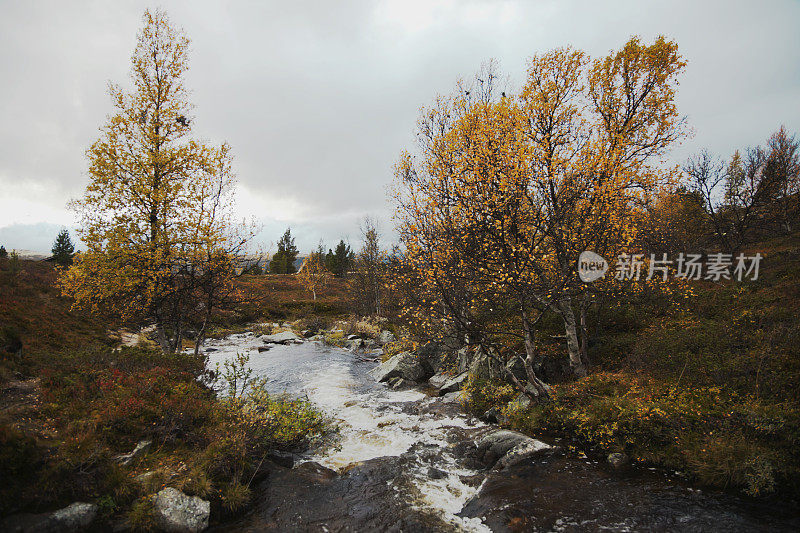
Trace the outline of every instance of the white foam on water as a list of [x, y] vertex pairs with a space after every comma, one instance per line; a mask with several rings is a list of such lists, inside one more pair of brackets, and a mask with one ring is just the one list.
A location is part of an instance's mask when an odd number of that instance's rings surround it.
[[[257, 373], [286, 384], [290, 393], [303, 394], [318, 408], [340, 423], [336, 446], [316, 451], [307, 458], [330, 468], [341, 470], [352, 464], [380, 457], [401, 455], [417, 443], [437, 446], [444, 450], [448, 448], [447, 434], [455, 428], [473, 428], [486, 425], [480, 422], [471, 423], [464, 416], [422, 415], [404, 412], [402, 406], [406, 402], [434, 401], [418, 390], [394, 391], [353, 370], [353, 354], [341, 350], [316, 347], [310, 343], [293, 346], [277, 346], [267, 352], [257, 353], [257, 348], [264, 343], [254, 335], [241, 334], [210, 342], [206, 345], [218, 350], [209, 354], [211, 365], [244, 352], [251, 355], [250, 366]], [[418, 463], [409, 473], [420, 495], [416, 504], [417, 508], [435, 512], [456, 528], [466, 531], [490, 531], [478, 518], [466, 519], [457, 516], [466, 502], [478, 492], [479, 488], [465, 484], [460, 477], [474, 475], [476, 471], [459, 468], [450, 454], [445, 451], [433, 466], [447, 473], [441, 480], [430, 479], [427, 472], [428, 464]]]

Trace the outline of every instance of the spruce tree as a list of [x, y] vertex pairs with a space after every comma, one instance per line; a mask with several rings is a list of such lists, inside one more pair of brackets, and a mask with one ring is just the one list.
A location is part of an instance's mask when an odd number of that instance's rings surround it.
[[63, 266], [69, 266], [72, 262], [74, 251], [74, 245], [71, 240], [69, 233], [67, 229], [62, 229], [58, 235], [51, 249], [53, 260]]

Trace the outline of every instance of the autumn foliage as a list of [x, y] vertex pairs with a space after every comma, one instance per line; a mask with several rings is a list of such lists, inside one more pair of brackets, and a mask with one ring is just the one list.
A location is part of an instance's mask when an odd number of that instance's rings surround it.
[[576, 376], [585, 376], [587, 360], [575, 310], [592, 304], [593, 291], [578, 280], [575, 267], [579, 253], [588, 249], [611, 258], [636, 241], [641, 207], [675, 182], [676, 169], [662, 165], [661, 156], [686, 133], [674, 102], [678, 79], [685, 65], [675, 43], [660, 37], [649, 45], [634, 37], [619, 50], [596, 59], [579, 50], [564, 47], [531, 58], [526, 81], [519, 94], [498, 93], [498, 77], [491, 64], [469, 85], [461, 83], [452, 95], [438, 97], [432, 106], [423, 110], [417, 126], [418, 152], [403, 154], [396, 166], [399, 229], [406, 248], [406, 275], [419, 288], [404, 308], [405, 316], [423, 328], [456, 330], [494, 354], [502, 351], [498, 338], [510, 335], [524, 340], [529, 381], [546, 393], [530, 365], [537, 352], [536, 325], [546, 311], [562, 318], [571, 368]]

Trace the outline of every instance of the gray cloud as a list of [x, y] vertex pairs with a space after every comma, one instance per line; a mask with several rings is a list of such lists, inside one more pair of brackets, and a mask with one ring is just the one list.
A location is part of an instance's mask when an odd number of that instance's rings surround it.
[[[236, 170], [246, 196], [238, 201], [243, 215], [255, 215], [265, 223], [264, 240], [276, 240], [285, 225], [296, 227], [300, 247], [308, 250], [322, 237], [330, 244], [343, 235], [358, 241], [357, 220], [367, 213], [379, 216], [388, 231], [391, 208], [385, 197], [393, 163], [401, 150], [412, 145], [416, 113], [438, 93], [449, 92], [458, 78], [471, 75], [485, 59], [496, 57], [514, 85], [523, 80], [526, 57], [568, 43], [598, 55], [621, 45], [633, 33], [649, 40], [660, 32], [677, 40], [689, 64], [680, 89], [679, 104], [697, 134], [672, 154], [679, 161], [702, 146], [726, 155], [736, 148], [760, 143], [782, 122], [792, 131], [800, 131], [800, 35], [796, 30], [800, 9], [798, 2], [491, 2], [317, 2], [228, 3], [170, 2], [163, 4], [175, 24], [183, 26], [192, 40], [191, 69], [188, 80], [197, 106], [196, 133], [212, 141], [229, 140], [236, 154]], [[86, 181], [84, 153], [112, 106], [105, 92], [107, 80], [127, 83], [128, 63], [145, 3], [5, 2], [0, 9], [0, 171], [0, 224], [49, 222], [70, 225], [63, 203], [80, 192]]]

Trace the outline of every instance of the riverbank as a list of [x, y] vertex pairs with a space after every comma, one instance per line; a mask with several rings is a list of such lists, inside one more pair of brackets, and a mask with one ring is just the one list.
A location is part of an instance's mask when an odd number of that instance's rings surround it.
[[[220, 375], [213, 375], [206, 366], [206, 357], [187, 354], [170, 355], [145, 346], [124, 346], [137, 336], [115, 334], [101, 317], [90, 317], [69, 310], [69, 302], [59, 296], [53, 285], [55, 274], [52, 264], [24, 261], [21, 272], [13, 277], [0, 267], [0, 319], [2, 323], [0, 358], [0, 515], [4, 530], [70, 529], [70, 524], [102, 530], [114, 527], [133, 530], [157, 529], [170, 505], [190, 505], [197, 509], [193, 520], [218, 523], [250, 506], [253, 486], [266, 476], [273, 461], [283, 461], [282, 453], [302, 451], [328, 431], [326, 419], [306, 401], [266, 394], [258, 380], [247, 380], [246, 361], [222, 369]], [[217, 394], [220, 384], [238, 383], [235, 398]]]

